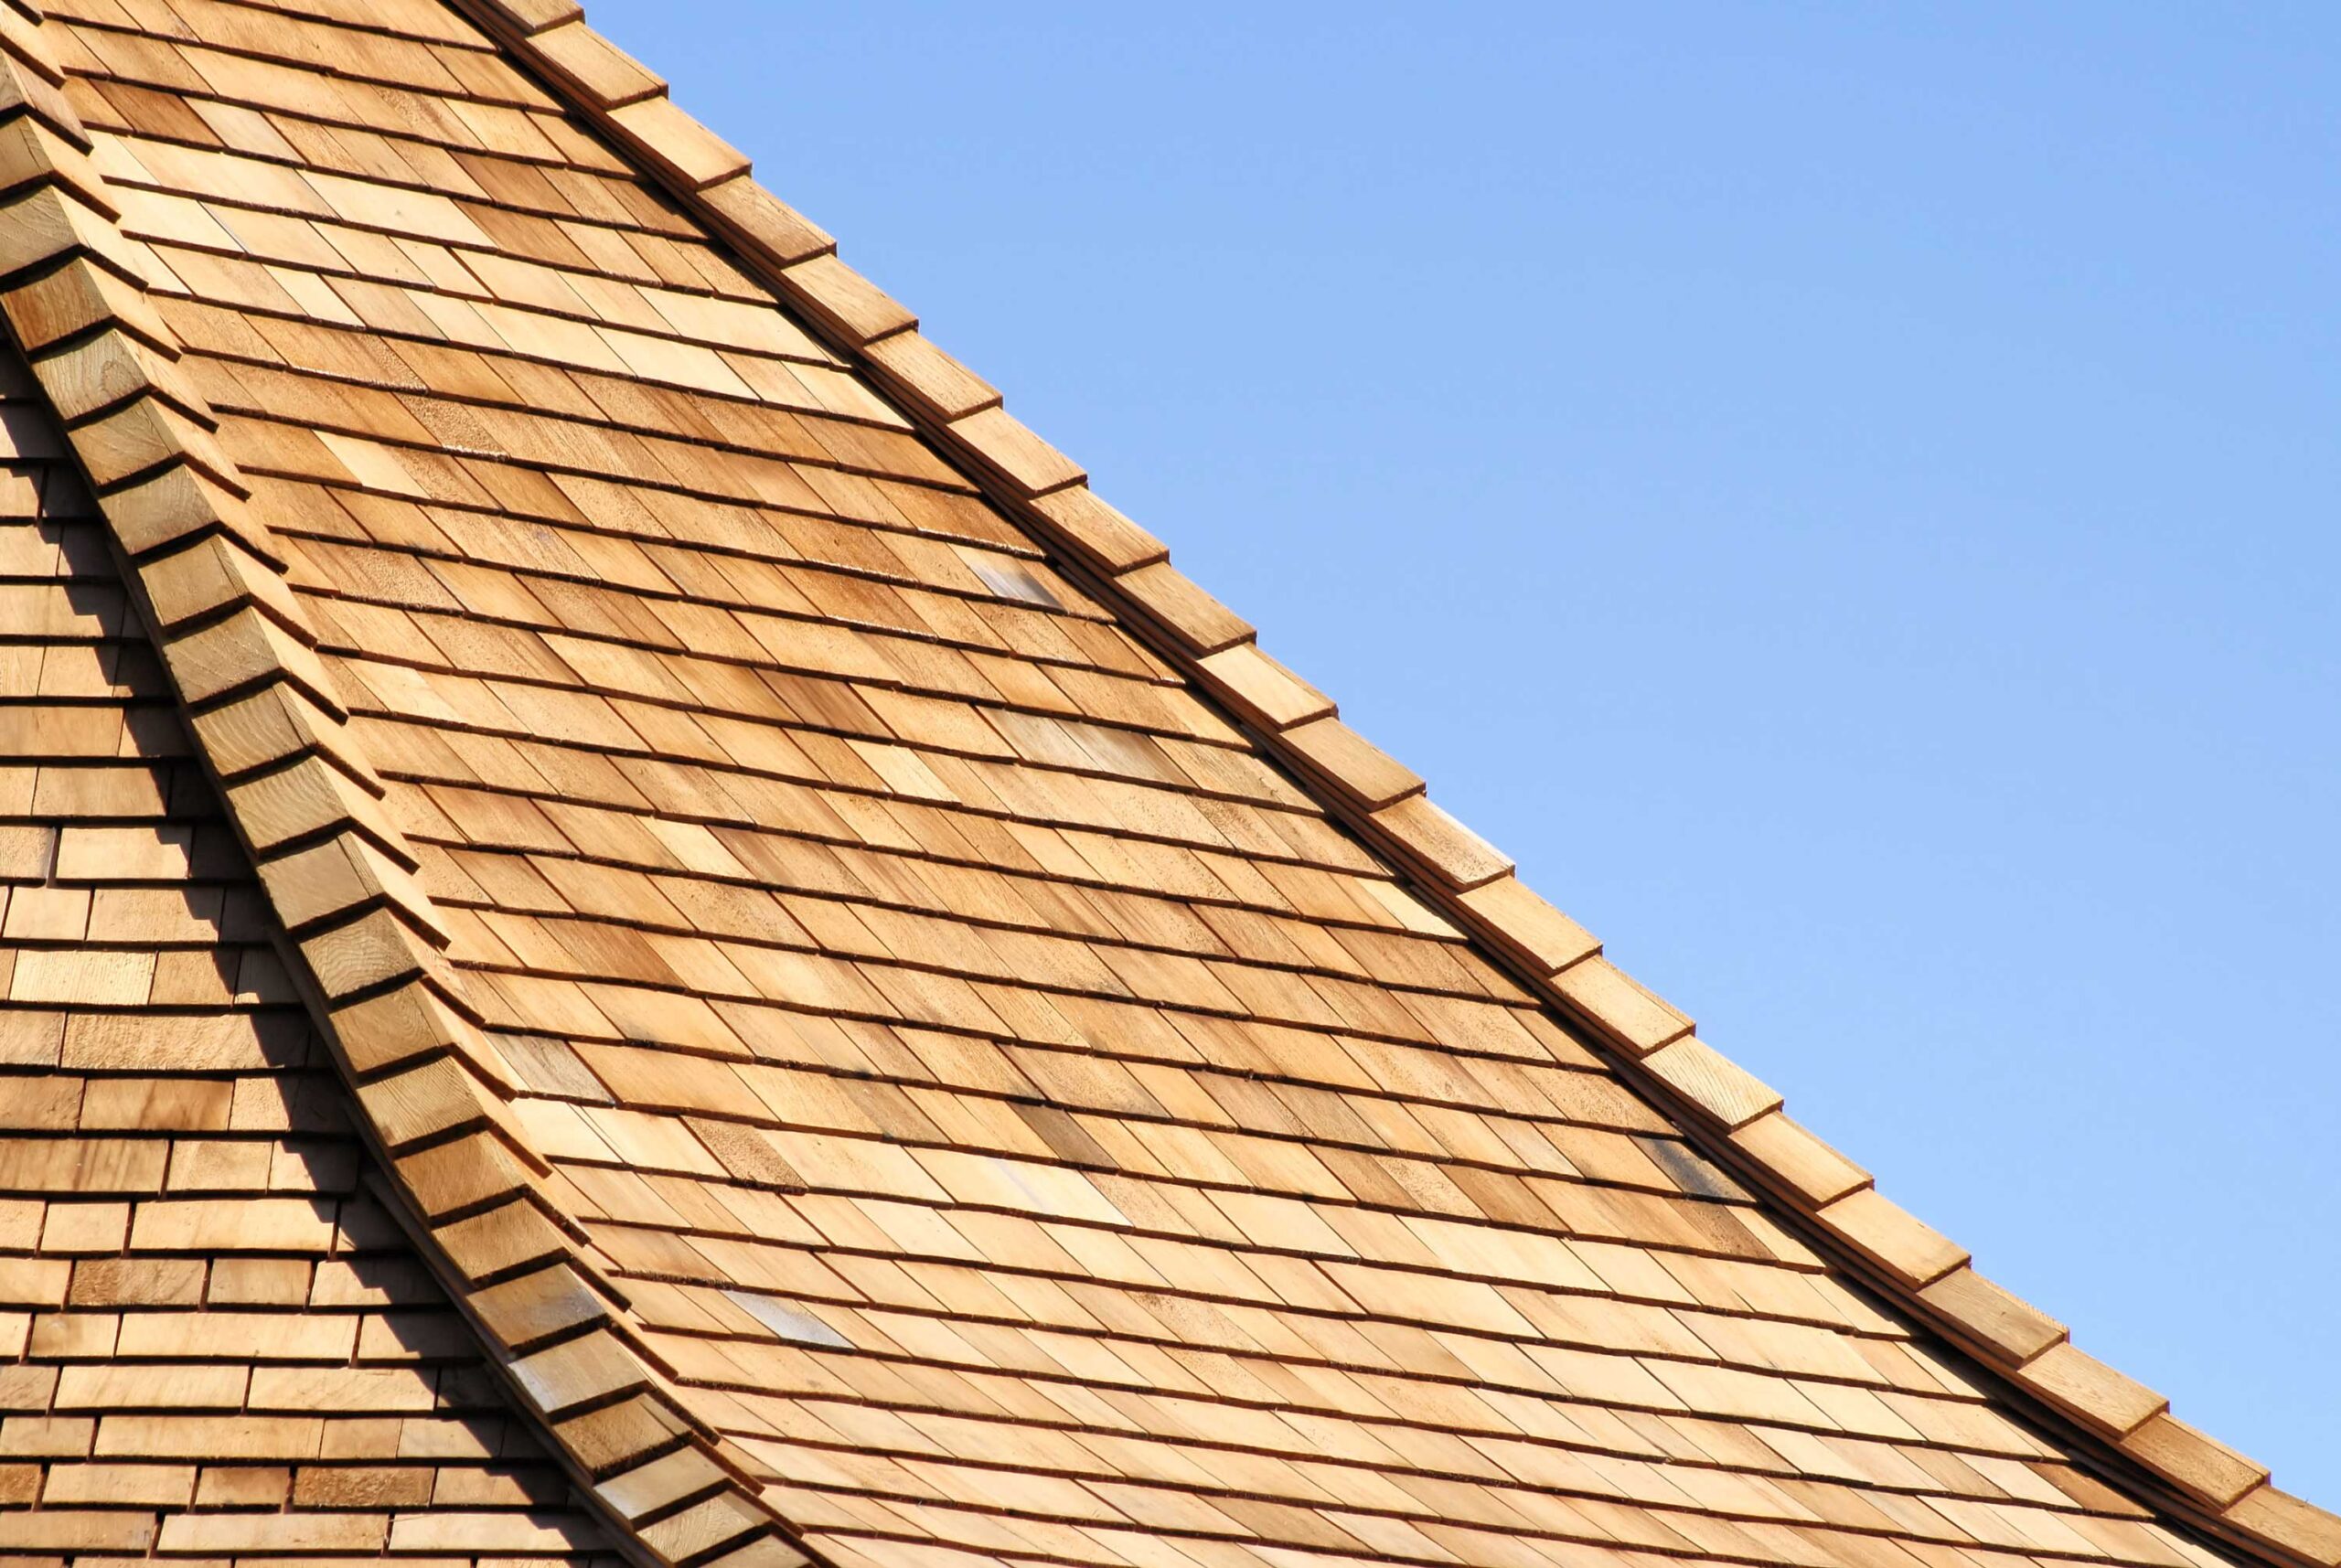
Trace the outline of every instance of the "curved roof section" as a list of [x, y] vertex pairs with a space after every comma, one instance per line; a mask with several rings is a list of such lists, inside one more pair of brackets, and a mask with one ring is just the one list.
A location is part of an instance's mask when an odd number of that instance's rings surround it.
[[2206, 1539], [2268, 1562], [2341, 1562], [2336, 1528], [1984, 1280], [1538, 899], [1086, 485], [628, 59], [559, 5], [78, 0], [11, 27], [18, 165], [0, 298], [134, 569], [169, 667], [421, 1243], [555, 1444], [650, 1557], [688, 1562], [1638, 1562], [2213, 1563]]
[[112, 1556], [479, 1552], [581, 1565], [608, 1561], [608, 1538], [541, 1449], [534, 1421], [515, 1407], [380, 1199], [380, 1171], [352, 1132], [332, 1061], [274, 947], [266, 903], [198, 764], [92, 501], [24, 362], [0, 345], [0, 1557], [98, 1560]]

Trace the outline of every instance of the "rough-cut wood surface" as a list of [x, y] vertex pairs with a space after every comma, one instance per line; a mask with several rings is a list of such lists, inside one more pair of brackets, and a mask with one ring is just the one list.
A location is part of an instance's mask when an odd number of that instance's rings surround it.
[[[188, 1498], [77, 1502], [62, 1474], [1, 1425], [0, 1546], [168, 1552], [516, 1556], [592, 1545], [485, 1376], [485, 1351], [639, 1558], [791, 1568], [803, 1547], [836, 1563], [1731, 1563], [1949, 1568], [2220, 1563], [2163, 1502], [2173, 1487], [2271, 1557], [2341, 1562], [2330, 1524], [2081, 1351], [1780, 1114], [1777, 1096], [1700, 1040], [1282, 666], [884, 296], [562, 4], [499, 5], [500, 39], [436, 0], [65, 0], [43, 26], [4, 13], [14, 106], [0, 106], [0, 309], [40, 370], [7, 407], [35, 529], [80, 465], [85, 567], [30, 572], [5, 629], [8, 768], [32, 775], [81, 756], [187, 758], [188, 740], [102, 544], [129, 550], [218, 793], [184, 762], [155, 804], [0, 803], [10, 953], [0, 1082], [30, 1123], [0, 1182], [102, 1183], [62, 1230], [0, 1233], [0, 1282], [78, 1290], [83, 1264], [163, 1254], [145, 1280], [278, 1278], [252, 1345], [211, 1337], [178, 1300], [76, 1327], [33, 1300], [15, 1378], [58, 1371], [21, 1441], [44, 1441], [67, 1383], [163, 1432], [159, 1398], [256, 1401], [222, 1443], [304, 1398], [381, 1441], [418, 1368], [510, 1449], [356, 1456], [429, 1486], [362, 1504], [305, 1502], [298, 1459], [244, 1456], [290, 1491], [205, 1497], [205, 1457], [134, 1451], [188, 1467]], [[168, 1122], [176, 1092], [104, 1089], [119, 1072], [228, 1087], [226, 1132]], [[443, 1338], [376, 1366], [364, 1335], [396, 1307], [434, 1314]], [[365, 1198], [352, 1117], [385, 1147], [397, 1219]], [[352, 1249], [393, 1260], [413, 1300], [340, 1284]], [[80, 654], [102, 700], [49, 701], [49, 647]], [[329, 1006], [338, 1079], [277, 959]], [[194, 1022], [164, 1037], [119, 1019], [181, 998]], [[442, 1310], [421, 1257], [455, 1282], [471, 1326]], [[240, 1123], [247, 1094], [312, 1122]], [[72, 1021], [115, 1057], [77, 1065]]]
[[0, 349], [0, 1555], [417, 1553], [461, 1559], [607, 1556], [529, 1420], [509, 1408], [472, 1339], [365, 1180], [369, 1169], [332, 1066], [272, 944], [267, 907], [191, 751], [151, 643], [129, 607], [99, 518], [21, 360]]

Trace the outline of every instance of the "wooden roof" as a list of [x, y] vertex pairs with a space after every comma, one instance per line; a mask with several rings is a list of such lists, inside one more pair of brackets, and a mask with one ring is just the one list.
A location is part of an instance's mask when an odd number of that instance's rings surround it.
[[2341, 1522], [2292, 1498], [1986, 1280], [1623, 974], [1112, 508], [633, 63], [555, 0], [69, 0], [37, 12], [0, 5], [0, 1552], [54, 1556], [606, 1558], [687, 1564], [1514, 1564], [1962, 1568], [2341, 1563]]

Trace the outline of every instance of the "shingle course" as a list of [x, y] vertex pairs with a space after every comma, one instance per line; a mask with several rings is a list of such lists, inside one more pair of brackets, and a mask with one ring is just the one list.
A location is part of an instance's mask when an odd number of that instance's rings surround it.
[[[173, 2], [172, 14], [71, 0], [5, 37], [30, 115], [5, 302], [161, 635], [159, 667], [125, 601], [81, 592], [4, 720], [16, 753], [87, 767], [183, 758], [166, 669], [225, 798], [297, 960], [282, 970], [237, 856], [127, 857], [132, 886], [243, 875], [242, 942], [140, 947], [50, 889], [61, 816], [0, 841], [21, 902], [5, 1047], [45, 1073], [16, 1109], [27, 1188], [70, 1212], [37, 1265], [102, 1251], [108, 1224], [172, 1251], [418, 1245], [474, 1311], [483, 1346], [635, 1552], [671, 1563], [1420, 1560], [2210, 1563], [2203, 1527], [2324, 1562], [2327, 1524], [2048, 1331], [1808, 1135], [1384, 758], [963, 370], [565, 5]], [[354, 1349], [189, 1378], [187, 1398], [250, 1401], [250, 1461], [161, 1525], [164, 1551], [565, 1552], [590, 1529], [474, 1467], [390, 1519], [303, 1403], [418, 1398], [405, 1358], [369, 1366], [363, 1318]], [[111, 1072], [126, 1047], [86, 1022], [159, 1005], [278, 1020], [224, 1031], [178, 1069], [282, 1086], [301, 995], [321, 995], [354, 1095], [306, 1093], [388, 1151], [379, 1209], [341, 1160], [338, 1211], [299, 1184], [320, 1159], [211, 1136], [88, 1137], [63, 1161], [40, 1140]], [[185, 1457], [187, 1414], [150, 1410], [95, 1451]], [[140, 1369], [72, 1328], [78, 1401]], [[154, 1509], [87, 1514], [88, 1545], [144, 1551]], [[293, 1467], [291, 1513], [206, 1514], [205, 1498], [274, 1505], [267, 1465]], [[240, 1313], [292, 1282], [213, 1264]], [[192, 1135], [212, 1102], [171, 1090], [144, 1113]], [[283, 1347], [341, 1330], [331, 1315], [284, 1313]], [[158, 1301], [136, 1344], [179, 1355]]]

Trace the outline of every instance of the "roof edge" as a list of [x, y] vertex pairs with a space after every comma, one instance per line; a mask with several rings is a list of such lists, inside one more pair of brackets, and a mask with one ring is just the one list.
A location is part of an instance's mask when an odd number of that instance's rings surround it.
[[270, 901], [292, 973], [349, 1090], [354, 1121], [377, 1157], [383, 1194], [528, 1414], [628, 1556], [658, 1568], [806, 1568], [814, 1562], [716, 1433], [696, 1421], [630, 1323], [625, 1294], [596, 1266], [582, 1228], [541, 1193], [550, 1168], [507, 1106], [517, 1086], [442, 954], [449, 940], [326, 667], [266, 522], [245, 508], [251, 487], [215, 436], [219, 420], [178, 365], [184, 347], [147, 302], [142, 246], [125, 237], [33, 4], [0, 3], [0, 309], [92, 491], [199, 758]]
[[1709, 1151], [1788, 1207], [1824, 1252], [1964, 1351], [2056, 1427], [2077, 1432], [2153, 1483], [2154, 1500], [2214, 1537], [2288, 1562], [2341, 1568], [2341, 1518], [2273, 1487], [2267, 1469], [2172, 1416], [2165, 1398], [2073, 1347], [2065, 1328], [1975, 1271], [1969, 1254], [1877, 1192], [1872, 1177], [1786, 1115], [1781, 1095], [1695, 1036], [1693, 1021], [1616, 967], [1585, 930], [1520, 881], [1511, 861], [1428, 800], [1423, 781], [1339, 721], [1335, 703], [1257, 647], [1255, 629], [1170, 565], [1165, 545], [1088, 489], [1086, 473], [1009, 413], [995, 389], [920, 334], [918, 318], [839, 260], [832, 238], [754, 181], [748, 158], [671, 102], [667, 83], [591, 27], [572, 0], [447, 0], [515, 53], [700, 220], [738, 248], [774, 289], [894, 399], [923, 433], [970, 464], [989, 497], [1064, 551], [1182, 669], [1247, 723], [1275, 758], [1310, 784], [1337, 818], [1408, 870], [1437, 910], [1493, 949], [1535, 994], [1588, 1029], [1636, 1086], [1673, 1111]]

